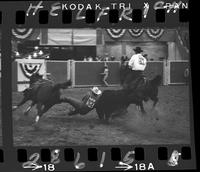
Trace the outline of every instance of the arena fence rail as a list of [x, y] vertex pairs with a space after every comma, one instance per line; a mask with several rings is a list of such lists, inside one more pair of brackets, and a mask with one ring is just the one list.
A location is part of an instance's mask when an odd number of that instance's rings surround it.
[[[103, 85], [101, 72], [103, 72], [105, 63], [108, 66], [109, 72], [107, 80], [109, 86], [120, 86], [120, 61], [110, 61], [102, 62], [104, 61], [99, 62], [95, 61], [87, 62], [89, 61], [76, 61], [72, 60], [64, 61], [53, 61], [38, 59], [18, 59], [13, 62], [12, 73], [13, 71], [12, 84], [13, 91], [21, 91], [29, 86], [28, 82], [30, 77], [32, 73], [37, 72], [44, 75], [46, 78], [50, 78], [56, 82], [63, 82], [71, 78], [72, 83], [72, 87], [80, 87], [101, 86]], [[189, 61], [185, 60], [181, 60], [177, 61], [167, 60], [169, 61], [148, 61], [147, 67], [145, 71], [145, 75], [150, 79], [157, 75], [163, 76], [162, 85], [166, 85], [185, 84], [187, 83], [187, 79], [189, 75]]]

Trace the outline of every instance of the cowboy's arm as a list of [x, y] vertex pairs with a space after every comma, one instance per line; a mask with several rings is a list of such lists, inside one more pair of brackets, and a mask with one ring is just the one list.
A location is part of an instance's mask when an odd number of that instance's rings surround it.
[[144, 70], [146, 68], [147, 62], [146, 58], [143, 57], [144, 63], [144, 67], [145, 65]]
[[86, 103], [86, 102], [90, 96], [90, 93], [88, 93], [82, 98], [82, 102]]

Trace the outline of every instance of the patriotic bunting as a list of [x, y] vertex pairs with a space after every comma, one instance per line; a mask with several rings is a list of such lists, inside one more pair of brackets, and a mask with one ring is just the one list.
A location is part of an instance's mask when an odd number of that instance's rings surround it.
[[147, 35], [151, 38], [156, 39], [160, 38], [164, 32], [164, 29], [146, 29], [146, 31]]
[[117, 39], [121, 37], [125, 34], [126, 30], [127, 29], [106, 29], [107, 32], [111, 38]]
[[128, 29], [128, 30], [131, 35], [131, 36], [136, 37], [137, 37], [141, 36], [144, 30], [145, 29]]
[[16, 29], [12, 29], [12, 36], [13, 34], [14, 38], [19, 39], [26, 39], [30, 37], [34, 32], [34, 29], [30, 28], [14, 28]]
[[20, 66], [21, 70], [26, 77], [29, 78], [30, 78], [32, 74], [39, 72], [40, 69], [42, 65], [42, 63], [20, 63]]
[[[149, 37], [154, 39], [158, 39], [163, 35], [164, 31], [164, 29], [133, 29], [128, 29], [128, 33], [129, 32], [131, 36], [136, 37], [138, 37], [142, 35], [144, 31], [145, 30], [146, 32]], [[127, 29], [106, 29], [107, 32], [111, 38], [116, 39], [120, 38], [125, 34], [126, 30]]]

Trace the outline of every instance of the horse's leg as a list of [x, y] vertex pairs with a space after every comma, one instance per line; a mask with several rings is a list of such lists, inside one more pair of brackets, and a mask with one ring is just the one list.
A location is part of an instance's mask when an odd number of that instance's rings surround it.
[[30, 106], [24, 111], [24, 115], [26, 115], [27, 116], [32, 107], [35, 105], [35, 102], [32, 102]]
[[42, 103], [38, 103], [37, 106], [37, 112], [38, 110], [37, 115], [35, 119], [35, 124], [37, 124], [39, 120], [42, 113]]
[[158, 101], [158, 97], [156, 97], [151, 100], [153, 100], [153, 104], [152, 108], [156, 108], [155, 107]]
[[43, 105], [40, 103], [37, 105], [38, 111], [37, 115], [35, 119], [35, 123], [36, 125], [39, 121], [39, 120], [45, 112], [47, 112], [52, 106], [52, 104], [48, 104], [44, 105], [44, 107], [43, 109], [42, 107]]
[[146, 114], [146, 112], [143, 105], [143, 104], [142, 100], [139, 104], [141, 112], [143, 113], [141, 114]]

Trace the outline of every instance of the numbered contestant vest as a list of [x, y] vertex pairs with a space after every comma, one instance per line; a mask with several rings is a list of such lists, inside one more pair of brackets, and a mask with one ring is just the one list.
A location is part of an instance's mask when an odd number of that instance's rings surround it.
[[95, 105], [100, 96], [100, 95], [95, 96], [94, 94], [90, 92], [86, 98], [85, 100], [85, 104], [87, 107], [92, 109], [92, 107], [93, 109]]
[[129, 62], [129, 66], [133, 69], [131, 70], [140, 71], [144, 71], [146, 67], [147, 60], [140, 54], [135, 54], [137, 55], [133, 55], [130, 60]]

